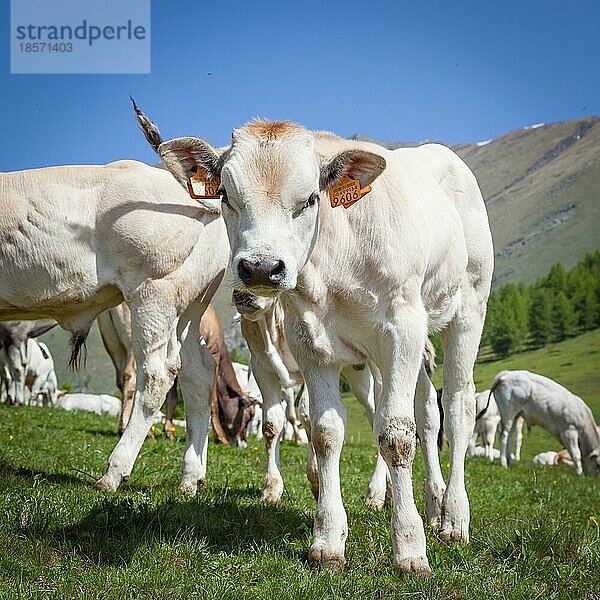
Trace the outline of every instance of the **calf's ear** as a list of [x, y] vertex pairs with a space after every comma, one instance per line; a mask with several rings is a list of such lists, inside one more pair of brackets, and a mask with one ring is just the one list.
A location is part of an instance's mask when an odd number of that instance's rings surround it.
[[386, 162], [384, 158], [376, 154], [365, 151], [355, 149], [343, 151], [332, 159], [321, 164], [320, 175], [320, 187], [322, 191], [328, 191], [347, 176], [352, 179], [358, 180], [363, 188], [369, 185], [382, 173], [386, 166]]
[[180, 137], [161, 143], [158, 149], [158, 153], [166, 167], [183, 186], [187, 188], [187, 182], [196, 172], [198, 167], [203, 168], [208, 179], [213, 179], [220, 176], [222, 165], [221, 155], [208, 143], [198, 138], [190, 137]]

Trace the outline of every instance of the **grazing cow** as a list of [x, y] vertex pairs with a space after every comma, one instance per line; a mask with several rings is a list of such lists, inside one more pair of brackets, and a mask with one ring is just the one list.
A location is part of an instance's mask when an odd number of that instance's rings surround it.
[[87, 411], [102, 415], [119, 416], [121, 412], [121, 400], [113, 396], [106, 394], [73, 393], [69, 394], [60, 394], [57, 400], [55, 406], [68, 411]]
[[[211, 395], [212, 421], [217, 440], [221, 443], [242, 446], [246, 445], [246, 426], [252, 415], [254, 399], [241, 389], [230, 361], [221, 325], [213, 308], [209, 305], [204, 313], [200, 322], [199, 332], [205, 342], [217, 365], [217, 373]], [[98, 316], [98, 324], [105, 347], [115, 367], [117, 383], [123, 395], [123, 409], [120, 420], [120, 432], [127, 425], [132, 408], [136, 374], [136, 363], [132, 353], [131, 332], [131, 316], [127, 304], [123, 303], [108, 310]], [[166, 418], [163, 423], [164, 432], [170, 439], [174, 439], [173, 414], [178, 399], [176, 381], [166, 396]]]
[[43, 406], [55, 404], [57, 397], [58, 385], [52, 357], [46, 344], [35, 339], [28, 339], [26, 343], [27, 366], [25, 377], [25, 402], [31, 405]]
[[[56, 323], [37, 327], [26, 321], [8, 321], [0, 323], [0, 345], [4, 350], [1, 361], [4, 367], [6, 384], [5, 385], [8, 404], [22, 404], [26, 403], [25, 381], [28, 361], [27, 356], [27, 339], [39, 336], [56, 326]], [[0, 320], [2, 307], [0, 295]], [[0, 211], [2, 199], [0, 197]], [[2, 281], [0, 277], [0, 291]], [[3, 252], [0, 248], [0, 257]]]
[[[484, 446], [485, 451], [484, 455], [492, 462], [496, 456], [494, 445], [497, 429], [501, 421], [500, 413], [493, 395], [490, 390], [486, 390], [476, 394], [476, 412], [477, 416], [473, 433], [470, 440], [467, 452], [469, 456], [481, 456], [476, 451], [476, 443], [478, 436], [481, 436]], [[513, 431], [516, 435], [515, 460], [519, 462], [522, 443], [522, 430], [524, 421], [522, 417], [518, 417], [515, 421], [513, 428], [509, 437], [512, 438]], [[510, 440], [509, 440], [509, 448], [513, 446]]]
[[209, 399], [215, 363], [201, 344], [197, 333], [200, 317], [221, 280], [229, 253], [219, 209], [209, 203], [191, 200], [165, 171], [133, 161], [121, 161], [102, 166], [64, 166], [0, 174], [0, 320], [52, 318], [72, 334], [71, 364], [76, 364], [89, 329], [99, 313], [126, 300], [131, 310], [134, 354], [139, 368], [133, 409], [129, 424], [109, 458], [105, 474], [96, 484], [97, 489], [114, 490], [130, 475], [136, 457], [156, 414], [181, 366], [179, 378], [186, 404], [188, 427], [181, 488], [192, 494], [206, 475], [206, 432], [210, 420]]
[[[213, 425], [219, 441], [223, 443], [242, 447], [246, 447], [247, 425], [253, 415], [255, 400], [243, 389], [239, 383], [228, 352], [221, 324], [213, 308], [209, 306], [200, 324], [200, 332], [217, 365], [217, 373], [216, 382], [212, 395], [212, 403]], [[172, 409], [167, 404], [167, 419], [172, 418]]]
[[527, 371], [520, 371], [502, 371], [495, 378], [491, 389], [497, 403], [502, 422], [500, 461], [502, 466], [509, 467], [510, 461], [508, 441], [509, 433], [517, 416], [522, 415], [529, 426], [539, 425], [553, 435], [565, 445], [574, 463], [578, 474], [600, 475], [600, 439], [591, 410], [582, 399], [549, 378]]
[[231, 248], [230, 271], [232, 287], [258, 296], [279, 297], [285, 310], [288, 344], [305, 378], [310, 398], [311, 438], [317, 456], [319, 491], [309, 560], [315, 568], [343, 569], [347, 521], [340, 490], [339, 459], [344, 437], [345, 411], [337, 386], [341, 367], [368, 363], [375, 376], [377, 398], [374, 431], [391, 476], [394, 504], [391, 529], [395, 565], [400, 572], [429, 573], [423, 524], [413, 499], [412, 467], [417, 431], [423, 424], [414, 402], [416, 388], [419, 407], [430, 394], [430, 382], [421, 364], [427, 334], [441, 329], [444, 348], [444, 427], [451, 450], [449, 481], [439, 508], [439, 534], [442, 539], [468, 541], [469, 505], [464, 483], [464, 459], [475, 416], [473, 368], [482, 329], [493, 266], [493, 249], [485, 207], [475, 177], [450, 149], [434, 144], [388, 151], [377, 145], [309, 131], [293, 123], [257, 120], [233, 132], [231, 147], [218, 151], [199, 138], [179, 138], [162, 143], [157, 150], [166, 166], [184, 187], [199, 179], [209, 186], [220, 178], [223, 212]]

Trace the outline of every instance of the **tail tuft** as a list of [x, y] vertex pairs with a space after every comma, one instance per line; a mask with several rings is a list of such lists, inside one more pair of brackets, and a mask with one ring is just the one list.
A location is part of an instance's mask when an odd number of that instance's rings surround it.
[[[73, 333], [70, 340], [71, 352], [68, 364], [68, 368], [73, 371], [77, 370], [81, 367], [82, 359], [84, 368], [87, 360], [87, 353], [86, 340], [88, 332], [80, 333]], [[80, 353], [83, 348], [83, 354]]]
[[158, 128], [138, 107], [133, 97], [130, 96], [139, 125], [146, 139], [157, 153], [160, 145], [163, 142], [162, 137]]

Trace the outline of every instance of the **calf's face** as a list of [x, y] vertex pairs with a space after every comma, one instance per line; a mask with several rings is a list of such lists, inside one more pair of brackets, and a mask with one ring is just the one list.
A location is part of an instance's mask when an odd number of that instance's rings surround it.
[[272, 297], [296, 287], [299, 272], [307, 263], [317, 238], [319, 223], [319, 203], [325, 201], [320, 195], [336, 185], [346, 176], [359, 180], [362, 187], [369, 185], [385, 168], [385, 160], [379, 155], [355, 149], [346, 150], [331, 158], [320, 157], [315, 153], [314, 134], [297, 125], [287, 122], [255, 121], [233, 132], [231, 148], [220, 154], [203, 141], [195, 138], [181, 138], [164, 143], [158, 148], [165, 165], [184, 186], [199, 167], [208, 178], [221, 177], [222, 212], [231, 246], [230, 282], [234, 289], [247, 291], [257, 296]]

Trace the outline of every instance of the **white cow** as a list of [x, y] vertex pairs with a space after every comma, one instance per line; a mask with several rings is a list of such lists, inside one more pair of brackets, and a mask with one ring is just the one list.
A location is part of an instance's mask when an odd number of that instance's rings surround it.
[[[493, 395], [489, 389], [476, 394], [476, 412], [477, 416], [473, 433], [470, 440], [467, 452], [469, 456], [486, 456], [492, 463], [495, 458], [499, 458], [500, 454], [495, 452], [494, 445], [497, 429], [501, 421], [500, 413]], [[520, 455], [522, 443], [522, 430], [524, 421], [522, 417], [518, 417], [515, 422], [511, 431], [510, 438], [514, 433], [516, 438], [515, 452], [514, 456], [516, 461], [520, 461]], [[478, 436], [481, 436], [485, 450], [484, 454], [476, 453], [476, 443]], [[509, 447], [513, 446], [509, 439]]]
[[[476, 445], [472, 447], [470, 446], [468, 450], [468, 455], [475, 457], [484, 457], [489, 458], [490, 453], [488, 448], [483, 446]], [[498, 449], [492, 448], [491, 454], [492, 458], [489, 460], [499, 459], [500, 453]]]
[[0, 347], [3, 351], [0, 357], [6, 382], [4, 386], [6, 395], [6, 401], [11, 404], [25, 404], [28, 400], [29, 394], [26, 390], [25, 380], [28, 366], [27, 345], [28, 339], [36, 337], [55, 327], [56, 323], [37, 327], [32, 323], [24, 321], [6, 321], [0, 323]]
[[507, 467], [510, 463], [508, 440], [509, 433], [517, 416], [522, 415], [529, 426], [538, 425], [542, 427], [563, 443], [568, 450], [578, 474], [585, 472], [590, 475], [598, 475], [600, 471], [600, 439], [591, 410], [582, 399], [549, 378], [527, 371], [502, 371], [495, 378], [491, 389], [495, 397], [502, 420], [500, 459], [502, 466]]
[[26, 344], [27, 362], [27, 368], [25, 376], [25, 383], [27, 394], [25, 402], [31, 405], [43, 406], [55, 404], [57, 397], [58, 385], [53, 360], [47, 345], [35, 339], [28, 339]]
[[189, 198], [166, 171], [132, 161], [121, 161], [102, 166], [64, 166], [0, 174], [0, 320], [51, 318], [72, 333], [74, 363], [97, 314], [125, 300], [131, 309], [134, 352], [138, 365], [135, 404], [129, 424], [109, 458], [105, 475], [95, 484], [98, 489], [115, 490], [130, 474], [136, 457], [156, 414], [181, 365], [179, 382], [185, 398], [188, 424], [182, 487], [193, 494], [206, 472], [206, 435], [210, 418], [209, 398], [215, 369], [214, 360], [201, 344], [197, 333], [199, 320], [222, 277], [229, 251], [219, 210], [207, 202], [200, 203]]
[[375, 375], [377, 405], [374, 428], [380, 451], [390, 470], [394, 503], [391, 528], [395, 564], [400, 572], [429, 573], [423, 524], [413, 500], [412, 466], [417, 433], [425, 435], [422, 414], [414, 405], [415, 387], [420, 407], [430, 395], [430, 383], [420, 363], [427, 334], [441, 329], [444, 347], [444, 423], [451, 454], [448, 486], [430, 520], [437, 522], [441, 539], [468, 541], [469, 506], [464, 484], [464, 457], [473, 428], [475, 403], [472, 373], [482, 329], [493, 266], [493, 249], [485, 207], [474, 175], [450, 149], [433, 144], [390, 151], [373, 144], [312, 132], [290, 122], [256, 121], [234, 131], [230, 148], [218, 151], [199, 138], [180, 138], [160, 144], [159, 154], [180, 184], [187, 187], [192, 177], [209, 182], [220, 176], [223, 212], [231, 248], [231, 286], [259, 296], [279, 297], [285, 310], [288, 344], [305, 377], [309, 393], [312, 439], [319, 468], [319, 493], [309, 560], [315, 568], [342, 569], [348, 528], [340, 491], [339, 460], [344, 437], [345, 413], [337, 385], [341, 367], [367, 363]]
[[558, 452], [554, 451], [548, 451], [537, 454], [532, 461], [536, 464], [548, 466], [552, 465], [553, 466], [561, 464], [575, 467], [575, 465], [570, 455], [568, 450], [565, 448]]
[[121, 412], [121, 400], [113, 396], [106, 394], [73, 393], [69, 394], [63, 394], [58, 397], [55, 406], [68, 411], [84, 411], [93, 412], [100, 415], [108, 415], [118, 417]]

